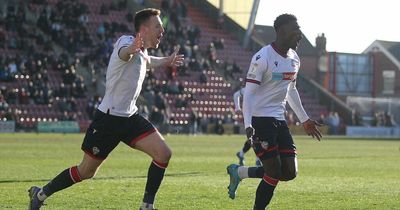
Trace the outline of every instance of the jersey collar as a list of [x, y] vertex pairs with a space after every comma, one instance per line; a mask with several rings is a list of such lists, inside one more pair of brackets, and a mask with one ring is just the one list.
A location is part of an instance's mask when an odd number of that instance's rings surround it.
[[285, 58], [289, 57], [288, 56], [287, 53], [285, 53], [280, 50], [279, 49], [276, 45], [274, 41], [271, 45], [272, 47], [276, 52], [277, 53], [281, 56]]

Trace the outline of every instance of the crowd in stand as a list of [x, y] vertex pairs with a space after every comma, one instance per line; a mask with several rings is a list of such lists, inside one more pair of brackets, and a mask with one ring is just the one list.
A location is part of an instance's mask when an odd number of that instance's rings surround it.
[[[200, 29], [196, 26], [192, 25], [187, 17], [187, 10], [184, 1], [173, 1], [163, 0], [161, 4], [162, 14], [162, 21], [166, 31], [161, 42], [159, 49], [154, 50], [150, 50], [149, 54], [160, 56], [168, 56], [176, 46], [181, 46], [180, 53], [184, 54], [186, 59], [184, 65], [176, 69], [170, 67], [165, 69], [165, 73], [167, 80], [162, 81], [155, 79], [151, 69], [144, 83], [142, 93], [148, 104], [155, 104], [149, 114], [149, 118], [158, 124], [167, 124], [176, 120], [171, 114], [171, 108], [189, 108], [190, 102], [196, 100], [194, 91], [190, 92], [186, 91], [182, 82], [176, 77], [183, 76], [187, 76], [195, 72], [199, 72], [199, 82], [203, 84], [207, 83], [208, 79], [205, 71], [210, 68], [210, 61], [206, 58], [206, 53], [201, 51], [198, 44], [201, 33]], [[197, 112], [193, 110], [188, 123], [193, 126], [195, 123], [197, 128], [190, 130], [194, 133], [201, 132], [206, 126], [197, 126], [200, 122], [205, 123], [214, 123], [214, 117], [209, 118], [205, 114]], [[173, 107], [169, 107], [164, 96], [168, 94], [176, 95]]]
[[[86, 88], [82, 78], [76, 75], [75, 68], [75, 63], [70, 61], [68, 54], [63, 52], [59, 53], [55, 53], [52, 46], [51, 37], [43, 34], [35, 25], [31, 24], [32, 20], [27, 20], [26, 14], [36, 12], [36, 7], [31, 4], [43, 4], [41, 8], [45, 8], [40, 15], [39, 19], [43, 20], [44, 16], [55, 19], [60, 18], [50, 8], [45, 6], [44, 1], [33, 1], [27, 2], [19, 1], [19, 4], [3, 4], [5, 13], [0, 15], [0, 49], [6, 52], [0, 55], [0, 74], [1, 90], [0, 97], [2, 101], [0, 109], [0, 117], [4, 120], [14, 120], [19, 124], [20, 115], [26, 113], [16, 106], [11, 107], [10, 105], [30, 105], [34, 104], [60, 107], [59, 111], [62, 113], [57, 120], [72, 119], [75, 114], [74, 104], [75, 98], [81, 98], [85, 97]], [[60, 72], [64, 72], [62, 76], [63, 82], [59, 85], [50, 82], [49, 75], [49, 71]], [[63, 4], [58, 6], [70, 11], [76, 8], [71, 5]], [[47, 32], [43, 26], [50, 23], [38, 21], [38, 25], [43, 32]], [[50, 27], [57, 28], [53, 23]], [[62, 19], [62, 21], [71, 21], [68, 19]], [[59, 26], [64, 25], [64, 23], [58, 23]], [[74, 22], [67, 22], [70, 26]], [[61, 32], [59, 33], [65, 35], [66, 33]], [[63, 13], [63, 17], [68, 15]], [[16, 83], [19, 86], [12, 85]]]
[[[19, 108], [13, 108], [9, 105], [30, 104], [52, 105], [61, 113], [58, 120], [77, 120], [77, 100], [88, 97], [84, 78], [76, 73], [79, 65], [87, 66], [93, 83], [96, 83], [96, 77], [104, 78], [109, 58], [116, 38], [121, 34], [133, 34], [133, 13], [126, 11], [128, 0], [114, 1], [100, 6], [99, 15], [106, 15], [113, 11], [125, 11], [126, 22], [107, 21], [97, 24], [95, 34], [90, 34], [89, 25], [93, 24], [90, 19], [90, 10], [84, 1], [69, 0], [59, 1], [54, 4], [47, 4], [45, 0], [31, 0], [26, 2], [21, 1], [16, 5], [8, 5], [7, 9], [5, 14], [0, 15], [0, 49], [7, 49], [14, 53], [6, 54], [2, 53], [0, 57], [0, 82], [23, 84], [17, 88], [10, 85], [0, 85], [0, 119], [17, 120], [22, 112]], [[235, 80], [234, 75], [243, 71], [233, 60], [223, 61], [218, 59], [218, 51], [226, 48], [224, 39], [214, 37], [208, 47], [203, 50], [199, 47], [199, 40], [201, 36], [200, 28], [192, 24], [187, 15], [186, 1], [170, 0], [161, 0], [162, 20], [165, 31], [159, 48], [149, 50], [149, 54], [157, 56], [168, 56], [176, 46], [180, 46], [180, 53], [184, 54], [186, 59], [184, 65], [178, 68], [149, 69], [142, 90], [143, 103], [139, 105], [139, 111], [150, 119], [157, 127], [166, 130], [165, 126], [177, 120], [173, 110], [186, 108], [191, 110], [188, 122], [191, 133], [207, 133], [210, 125], [213, 132], [220, 134], [225, 133], [223, 123], [235, 123], [235, 114], [231, 113], [224, 115], [213, 114], [209, 116], [194, 108], [190, 107], [191, 102], [197, 100], [195, 90], [188, 91], [180, 78], [195, 74], [198, 78], [199, 84], [206, 84], [211, 80], [207, 76], [207, 71], [213, 68], [222, 72], [226, 80]], [[330, 125], [333, 133], [337, 133], [341, 122], [337, 113], [333, 113], [326, 117], [321, 117], [321, 122]], [[88, 99], [86, 110], [88, 117], [92, 119], [95, 111], [100, 103], [102, 98], [96, 94]], [[62, 81], [55, 85], [49, 81], [49, 71], [58, 72], [61, 76]], [[389, 125], [385, 114], [376, 115], [376, 126]], [[28, 24], [26, 16], [28, 12], [37, 14], [36, 25]], [[288, 125], [295, 124], [295, 118], [293, 112], [287, 112]], [[53, 43], [61, 47], [60, 53], [55, 53], [53, 49]], [[174, 96], [173, 103], [168, 103], [166, 98], [169, 94]], [[155, 71], [163, 71], [163, 76], [159, 78], [155, 76]]]
[[70, 53], [75, 53], [79, 51], [83, 47], [92, 47], [92, 42], [87, 30], [86, 24], [88, 20], [87, 14], [88, 12], [88, 6], [85, 4], [77, 1], [71, 0], [65, 0], [63, 1], [59, 1], [53, 6], [45, 6], [44, 4], [40, 7], [39, 16], [37, 22], [37, 26], [45, 33], [50, 36], [52, 41], [53, 41], [64, 48]]
[[[13, 119], [18, 119], [18, 113], [22, 112], [16, 108], [12, 110], [8, 104], [39, 104], [52, 105], [61, 113], [57, 120], [76, 120], [77, 99], [87, 97], [87, 89], [83, 77], [76, 74], [76, 66], [80, 65], [87, 66], [92, 77], [92, 83], [96, 83], [96, 75], [104, 78], [109, 57], [113, 49], [113, 43], [120, 34], [133, 34], [132, 26], [125, 23], [133, 23], [133, 12], [126, 12], [126, 22], [106, 21], [97, 25], [95, 34], [89, 33], [89, 26], [93, 24], [90, 19], [90, 9], [84, 1], [66, 0], [48, 4], [46, 0], [31, 0], [26, 2], [20, 1], [17, 5], [7, 4], [7, 10], [0, 20], [0, 48], [16, 50], [14, 54], [4, 57], [0, 56], [0, 81], [10, 83], [22, 80], [22, 87], [13, 88], [9, 85], [1, 86], [0, 103], [1, 116], [14, 115]], [[200, 50], [199, 41], [201, 34], [200, 28], [193, 25], [187, 15], [187, 9], [186, 2], [174, 0], [163, 0], [161, 4], [162, 14], [162, 21], [166, 31], [159, 49], [150, 50], [149, 54], [160, 56], [168, 56], [176, 46], [180, 46], [180, 52], [186, 56], [184, 65], [178, 68], [150, 69], [143, 85], [142, 95], [147, 106], [139, 105], [140, 111], [158, 125], [168, 124], [176, 120], [171, 113], [171, 109], [184, 108], [190, 108], [190, 103], [195, 100], [196, 90], [187, 91], [178, 77], [191, 75], [196, 72], [200, 84], [206, 84], [209, 80], [206, 72], [212, 68], [218, 68], [224, 70], [226, 78], [232, 77], [232, 72], [240, 71], [239, 67], [233, 62], [222, 62], [217, 60], [217, 50], [224, 49], [224, 40], [219, 38], [213, 39], [208, 50]], [[218, 115], [209, 116], [197, 110], [193, 110], [188, 123], [197, 125], [191, 132], [206, 132], [208, 123], [214, 125], [216, 133], [224, 133], [222, 123], [229, 123], [233, 121], [234, 113], [226, 116]], [[124, 11], [127, 7], [127, 0], [115, 1], [100, 6], [99, 15], [106, 15], [113, 11]], [[89, 99], [86, 111], [91, 119], [94, 112], [101, 101], [101, 97], [95, 95]], [[48, 76], [49, 71], [59, 72], [62, 80], [59, 84], [50, 83]], [[31, 20], [34, 24], [28, 24], [25, 17], [27, 13], [37, 14], [36, 20]], [[170, 108], [165, 97], [168, 94], [176, 96]], [[160, 80], [154, 76], [153, 71], [164, 71], [165, 76]], [[55, 53], [53, 49], [54, 43], [62, 48], [61, 53]]]

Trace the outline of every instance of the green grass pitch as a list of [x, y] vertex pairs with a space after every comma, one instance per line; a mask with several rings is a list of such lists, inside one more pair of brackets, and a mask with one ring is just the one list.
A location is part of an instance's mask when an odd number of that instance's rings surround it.
[[[269, 209], [273, 210], [306, 209], [336, 210], [341, 209], [377, 209], [400, 209], [400, 140], [334, 138], [330, 137], [318, 142], [308, 137], [294, 136], [298, 150], [299, 174], [294, 181], [279, 183]], [[226, 173], [226, 166], [237, 161], [235, 154], [243, 145], [244, 136], [203, 136], [169, 135], [165, 138], [174, 153], [156, 201], [157, 208], [164, 210], [243, 210], [252, 209], [255, 191], [260, 180], [252, 179], [243, 180], [239, 187], [235, 201], [229, 199], [227, 193], [228, 177]], [[27, 190], [32, 185], [42, 186], [64, 169], [78, 163], [83, 156], [80, 148], [83, 134], [0, 134], [0, 209], [26, 209], [28, 201]], [[46, 201], [47, 205], [42, 209], [138, 209], [142, 198], [150, 158], [142, 153], [132, 149], [121, 143], [105, 162], [95, 178], [78, 184], [66, 190], [56, 193]], [[246, 156], [246, 164], [254, 164], [254, 154], [251, 150]]]

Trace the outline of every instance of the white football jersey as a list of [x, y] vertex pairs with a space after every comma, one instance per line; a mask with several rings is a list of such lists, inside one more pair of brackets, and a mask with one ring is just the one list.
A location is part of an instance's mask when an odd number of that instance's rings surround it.
[[288, 92], [290, 87], [295, 84], [296, 77], [300, 67], [300, 60], [297, 54], [294, 50], [290, 49], [287, 53], [288, 54], [280, 53], [273, 43], [264, 47], [253, 56], [246, 78], [246, 83], [253, 83], [259, 85], [254, 95], [253, 100], [251, 103], [251, 116], [266, 117], [273, 117], [279, 120], [285, 120], [285, 107], [287, 100]]
[[119, 56], [119, 52], [122, 47], [126, 47], [133, 43], [135, 38], [131, 36], [122, 35], [116, 42], [112, 53], [110, 59], [106, 74], [106, 86], [105, 95], [98, 109], [105, 113], [117, 116], [128, 117], [134, 114], [138, 109], [136, 105], [136, 101], [140, 94], [143, 82], [145, 77], [147, 60], [148, 60], [147, 50], [144, 50], [138, 53], [133, 54], [131, 58], [127, 61], [123, 61]]

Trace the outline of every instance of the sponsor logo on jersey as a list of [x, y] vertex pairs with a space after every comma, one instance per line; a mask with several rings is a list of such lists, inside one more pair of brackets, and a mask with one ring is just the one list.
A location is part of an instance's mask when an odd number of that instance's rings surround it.
[[257, 55], [256, 57], [256, 61], [261, 58], [261, 55]]
[[290, 80], [292, 81], [296, 79], [296, 72], [273, 72], [272, 75], [272, 80], [275, 81], [286, 80]]

